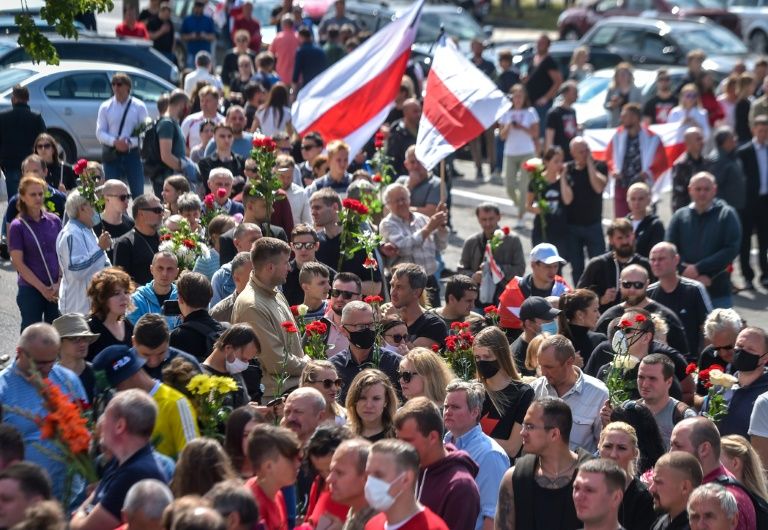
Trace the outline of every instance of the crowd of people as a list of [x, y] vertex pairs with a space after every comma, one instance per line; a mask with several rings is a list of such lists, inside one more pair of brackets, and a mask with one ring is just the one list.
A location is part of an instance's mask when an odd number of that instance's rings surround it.
[[[9, 257], [17, 273], [21, 335], [11, 362], [0, 374], [0, 528], [57, 530], [388, 529], [762, 530], [768, 520], [768, 332], [745, 322], [732, 307], [731, 264], [737, 255], [749, 289], [751, 234], [758, 229], [761, 273], [768, 271], [768, 239], [762, 238], [762, 201], [768, 194], [768, 108], [762, 96], [750, 104], [746, 140], [696, 103], [702, 87], [714, 88], [695, 53], [677, 106], [665, 72], [659, 70], [653, 113], [639, 106], [630, 65], [619, 65], [605, 104], [617, 129], [607, 164], [595, 162], [575, 123], [576, 80], [591, 73], [587, 50], [579, 50], [565, 82], [548, 53], [548, 38], [539, 39], [532, 70], [521, 78], [506, 51], [500, 55], [501, 73], [482, 57], [482, 43], [473, 43], [473, 62], [511, 95], [512, 108], [492, 131], [483, 133], [471, 146], [480, 178], [486, 152], [494, 178], [503, 166], [507, 190], [518, 206], [518, 226], [533, 213], [533, 248], [526, 255], [518, 232], [504, 225], [498, 205], [487, 201], [474, 208], [478, 231], [464, 241], [458, 265], [443, 262], [450, 231], [448, 183], [425, 168], [414, 153], [421, 108], [419, 80], [404, 75], [395, 105], [376, 138], [357, 154], [342, 140], [293, 130], [290, 117], [291, 93], [352, 47], [360, 35], [341, 0], [331, 22], [320, 24], [321, 48], [292, 13], [275, 12], [283, 30], [265, 53], [247, 1], [232, 22], [234, 48], [216, 77], [207, 47], [214, 38], [198, 1], [182, 32], [195, 65], [181, 88], [157, 101], [161, 117], [146, 130], [147, 106], [131, 93], [132, 79], [121, 72], [112, 77], [113, 96], [99, 110], [95, 133], [103, 147], [102, 160], [68, 165], [22, 85], [13, 88], [13, 109], [0, 114], [0, 159], [10, 200], [3, 228]], [[660, 168], [658, 138], [644, 126], [664, 115], [684, 128], [686, 152], [672, 165], [674, 215], [666, 227], [653, 212], [650, 187]], [[146, 14], [127, 9], [123, 30], [167, 44], [167, 2], [152, 2]], [[602, 194], [609, 182], [614, 183], [615, 215], [603, 234]], [[74, 453], [67, 438], [82, 420], [87, 440]], [[538, 174], [523, 167], [534, 154], [543, 158]], [[200, 381], [221, 383], [199, 398]], [[55, 424], [68, 404], [79, 412]], [[7, 120], [13, 120], [15, 135], [6, 139]], [[725, 80], [726, 94], [743, 78]], [[716, 156], [702, 154], [714, 140]], [[380, 161], [391, 160], [391, 180]], [[275, 156], [265, 170], [264, 150]]]

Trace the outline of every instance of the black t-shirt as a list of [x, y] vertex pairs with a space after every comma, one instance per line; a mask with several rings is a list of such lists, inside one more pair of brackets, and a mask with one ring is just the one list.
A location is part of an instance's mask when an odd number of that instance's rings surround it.
[[233, 379], [237, 385], [237, 390], [224, 395], [222, 405], [230, 407], [233, 410], [239, 407], [246, 405], [250, 402], [250, 397], [247, 391], [245, 382], [241, 373], [233, 374], [220, 372], [206, 364], [202, 363], [201, 366], [203, 373], [216, 376], [229, 377]]
[[[338, 265], [338, 260], [340, 253], [340, 243], [341, 239], [340, 235], [333, 238], [328, 238], [324, 231], [319, 233], [320, 246], [316, 254], [316, 260], [335, 270]], [[373, 271], [373, 281], [380, 282], [382, 278], [379, 269], [366, 269], [363, 265], [366, 258], [366, 254], [364, 250], [359, 250], [353, 257], [342, 262], [342, 268], [337, 272], [350, 272], [356, 274], [363, 281], [371, 281], [371, 275]]]
[[[484, 433], [493, 438], [507, 440], [510, 436], [515, 423], [522, 424], [526, 413], [534, 397], [534, 391], [530, 386], [519, 381], [512, 381], [505, 389], [494, 393], [497, 397], [491, 399], [487, 389], [483, 406], [480, 423]], [[502, 414], [494, 403], [494, 399], [505, 409]]]
[[79, 374], [79, 378], [84, 388], [89, 403], [93, 404], [94, 394], [95, 396], [96, 380], [95, 373], [92, 367], [91, 363], [87, 362], [83, 372]]
[[655, 95], [644, 104], [643, 111], [643, 116], [649, 118], [652, 124], [667, 123], [668, 116], [670, 112], [678, 103], [678, 100], [673, 94], [666, 98], [662, 98], [657, 95]]
[[565, 171], [564, 175], [573, 192], [573, 199], [571, 203], [565, 207], [566, 214], [568, 223], [573, 225], [582, 226], [588, 226], [601, 222], [602, 218], [602, 193], [597, 193], [591, 185], [587, 168], [577, 169], [572, 161], [565, 165]]
[[87, 360], [91, 363], [95, 356], [108, 346], [117, 345], [123, 345], [131, 347], [132, 345], [133, 326], [127, 318], [122, 320], [125, 331], [123, 340], [118, 340], [104, 325], [103, 321], [95, 316], [91, 316], [88, 321], [89, 328], [92, 333], [97, 333], [100, 335], [96, 341], [89, 345]]
[[518, 371], [523, 376], [536, 376], [536, 371], [525, 368], [525, 361], [529, 344], [529, 343], [525, 341], [522, 334], [514, 340], [510, 346], [510, 349]]
[[535, 104], [538, 99], [542, 97], [551, 89], [553, 82], [550, 76], [550, 71], [559, 71], [557, 64], [552, 57], [548, 54], [532, 71], [526, 83], [526, 87], [530, 101]]
[[658, 283], [654, 284], [647, 289], [647, 296], [651, 299], [668, 308], [676, 314], [682, 323], [685, 331], [687, 343], [692, 354], [699, 351], [699, 345], [701, 341], [701, 334], [702, 326], [709, 312], [707, 305], [708, 295], [704, 286], [698, 282], [691, 281], [686, 278], [681, 278], [676, 288], [670, 293], [665, 292]]
[[[528, 191], [534, 194], [534, 200], [538, 202], [541, 198], [545, 199], [549, 209], [545, 215], [547, 240], [560, 242], [561, 238], [556, 237], [561, 236], [567, 231], [565, 206], [562, 202], [561, 189], [561, 185], [559, 180], [548, 184], [544, 192], [542, 198], [537, 194], [532, 180], [529, 182]], [[541, 230], [541, 218], [538, 214], [534, 220], [534, 231]]]
[[652, 495], [644, 484], [637, 478], [633, 478], [624, 493], [622, 501], [619, 508], [619, 522], [625, 530], [648, 530], [653, 522], [656, 515], [653, 509], [653, 499]]
[[448, 334], [448, 330], [444, 321], [439, 317], [433, 313], [429, 312], [425, 312], [410, 325], [408, 327], [408, 339], [410, 343], [421, 337], [425, 337], [441, 345], [442, 345]]
[[569, 147], [570, 142], [578, 133], [578, 127], [576, 113], [574, 109], [560, 106], [555, 106], [547, 113], [546, 120], [546, 128], [554, 130], [553, 144], [563, 149], [565, 161], [572, 160]]
[[112, 261], [113, 265], [123, 268], [138, 285], [143, 285], [148, 283], [153, 279], [149, 269], [155, 254], [158, 250], [159, 244], [159, 236], [156, 234], [149, 236], [144, 235], [135, 230], [132, 230], [127, 233], [115, 241], [113, 249], [113, 257]]
[[157, 16], [152, 16], [146, 23], [147, 32], [155, 32], [162, 28], [164, 24], [169, 24], [171, 27], [170, 31], [163, 34], [153, 41], [153, 47], [159, 51], [165, 53], [173, 53], [174, 33], [172, 23], [170, 20], [164, 21]]
[[102, 219], [101, 222], [103, 229], [107, 231], [113, 239], [116, 239], [132, 230], [134, 226], [134, 221], [127, 215], [123, 213], [120, 224], [111, 224]]

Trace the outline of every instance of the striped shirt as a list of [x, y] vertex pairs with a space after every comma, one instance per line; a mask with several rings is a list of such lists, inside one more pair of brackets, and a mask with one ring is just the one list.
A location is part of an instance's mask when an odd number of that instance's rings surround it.
[[152, 438], [157, 451], [170, 457], [176, 459], [188, 442], [199, 436], [195, 411], [185, 396], [173, 388], [156, 380], [155, 386], [150, 392], [158, 407], [158, 413]]
[[383, 239], [382, 243], [392, 243], [398, 248], [398, 255], [393, 259], [388, 260], [388, 266], [392, 267], [400, 263], [413, 263], [423, 266], [427, 275], [433, 275], [437, 270], [437, 252], [446, 249], [448, 238], [448, 232], [446, 228], [435, 230], [426, 239], [423, 234], [423, 230], [429, 222], [431, 218], [417, 212], [412, 212], [410, 220], [405, 220], [391, 213], [384, 218], [380, 225], [380, 232]]

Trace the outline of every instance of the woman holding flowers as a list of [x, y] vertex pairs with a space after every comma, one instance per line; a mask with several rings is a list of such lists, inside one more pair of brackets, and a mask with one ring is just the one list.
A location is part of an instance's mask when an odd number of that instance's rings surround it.
[[322, 419], [323, 423], [328, 422], [343, 426], [346, 422], [346, 411], [337, 401], [340, 389], [343, 383], [336, 370], [335, 366], [330, 362], [326, 360], [309, 360], [305, 366], [300, 377], [300, 386], [305, 386], [312, 387], [321, 392], [326, 399], [326, 409]]
[[635, 429], [630, 425], [620, 421], [610, 423], [602, 430], [598, 446], [600, 458], [612, 460], [626, 472], [627, 480], [622, 502], [619, 509], [619, 523], [627, 530], [649, 530], [654, 522], [653, 497], [644, 484], [639, 480], [636, 467], [636, 463], [639, 456], [638, 441]]
[[564, 165], [564, 157], [562, 149], [558, 147], [551, 147], [544, 152], [542, 160], [534, 164], [529, 161], [524, 165], [532, 174], [528, 187], [528, 192], [526, 198], [526, 210], [535, 215], [532, 236], [532, 242], [534, 246], [543, 242], [553, 243], [558, 249], [567, 249], [567, 228], [563, 198], [561, 176]]
[[506, 335], [498, 327], [488, 327], [479, 332], [474, 338], [473, 349], [478, 378], [486, 390], [486, 398], [484, 402], [480, 422], [484, 433], [494, 438], [504, 449], [512, 461], [517, 457], [522, 446], [521, 430], [524, 416], [534, 397], [534, 390], [528, 385], [523, 383], [515, 365]]
[[213, 351], [200, 365], [205, 374], [230, 377], [237, 383], [237, 390], [227, 395], [223, 404], [232, 408], [236, 408], [245, 405], [251, 401], [242, 373], [249, 367], [251, 361], [257, 357], [261, 349], [260, 341], [249, 324], [235, 324], [224, 331], [214, 345]]
[[46, 186], [45, 180], [33, 175], [26, 175], [20, 180], [17, 206], [19, 213], [10, 224], [8, 235], [8, 245], [12, 263], [18, 274], [18, 285], [17, 304], [20, 309], [22, 330], [34, 323], [42, 321], [50, 323], [59, 316], [58, 301], [61, 274], [56, 251], [56, 239], [62, 227], [60, 219], [55, 215], [46, 211], [44, 206]]
[[46, 165], [48, 172], [46, 179], [49, 185], [61, 191], [72, 190], [77, 184], [77, 177], [71, 165], [62, 161], [64, 154], [55, 139], [49, 133], [42, 133], [36, 139], [34, 145], [34, 153], [38, 155], [42, 158]]

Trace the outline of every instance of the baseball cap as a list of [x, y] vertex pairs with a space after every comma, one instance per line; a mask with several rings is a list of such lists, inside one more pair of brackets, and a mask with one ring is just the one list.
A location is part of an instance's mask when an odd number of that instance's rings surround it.
[[536, 262], [541, 262], [547, 264], [547, 265], [555, 263], [566, 263], [566, 260], [560, 256], [556, 247], [549, 243], [541, 243], [532, 248], [530, 255], [531, 261]]
[[557, 318], [561, 310], [553, 308], [546, 299], [536, 296], [531, 296], [522, 303], [519, 314], [520, 321], [528, 320], [532, 320], [536, 318], [547, 321], [551, 321]]
[[91, 332], [86, 319], [82, 315], [75, 313], [68, 313], [55, 319], [52, 324], [59, 334], [61, 338], [70, 338], [86, 337], [91, 345], [99, 338], [100, 334]]
[[104, 349], [94, 358], [92, 368], [97, 371], [105, 371], [107, 379], [111, 387], [115, 387], [135, 374], [146, 364], [146, 360], [142, 357], [138, 355], [135, 349], [124, 345], [113, 345]]

